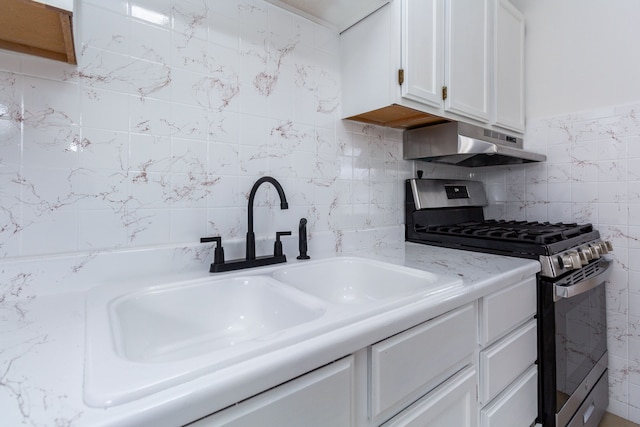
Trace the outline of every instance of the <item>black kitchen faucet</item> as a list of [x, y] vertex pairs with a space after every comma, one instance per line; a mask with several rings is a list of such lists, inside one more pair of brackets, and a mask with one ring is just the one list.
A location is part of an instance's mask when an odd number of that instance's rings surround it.
[[201, 243], [215, 241], [217, 244], [216, 251], [216, 255], [210, 269], [211, 273], [237, 270], [247, 268], [263, 266], [286, 262], [286, 257], [282, 251], [282, 245], [280, 240], [280, 236], [287, 235], [291, 235], [291, 231], [277, 232], [273, 255], [256, 257], [255, 252], [255, 237], [253, 223], [253, 215], [254, 201], [257, 190], [263, 183], [268, 182], [274, 186], [279, 196], [281, 209], [288, 209], [288, 205], [284, 191], [280, 183], [274, 177], [266, 176], [257, 180], [254, 184], [250, 192], [248, 202], [248, 230], [246, 236], [246, 254], [245, 259], [241, 259], [225, 262], [220, 237], [215, 237], [201, 238]]
[[288, 209], [288, 205], [284, 191], [280, 183], [274, 177], [265, 176], [256, 181], [251, 190], [248, 203], [248, 229], [246, 237], [246, 260], [252, 260], [256, 259], [255, 252], [255, 235], [253, 229], [253, 210], [255, 195], [261, 184], [268, 182], [274, 186], [278, 193], [280, 200], [280, 205], [281, 209]]

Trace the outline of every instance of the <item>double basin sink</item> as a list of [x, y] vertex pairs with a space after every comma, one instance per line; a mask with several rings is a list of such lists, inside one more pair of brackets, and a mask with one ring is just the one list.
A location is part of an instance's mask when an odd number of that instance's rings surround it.
[[461, 283], [459, 279], [369, 259], [352, 257], [340, 257], [254, 270], [181, 282], [149, 286], [132, 292], [110, 287], [100, 287], [90, 293], [87, 300], [87, 341], [85, 379], [85, 401], [92, 406], [105, 407], [127, 402], [259, 355], [301, 342], [449, 289]]

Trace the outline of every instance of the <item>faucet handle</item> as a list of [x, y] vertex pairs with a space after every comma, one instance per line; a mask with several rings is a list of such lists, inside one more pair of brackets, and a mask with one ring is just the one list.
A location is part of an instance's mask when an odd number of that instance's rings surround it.
[[211, 237], [201, 238], [200, 241], [201, 243], [216, 242], [216, 247], [214, 251], [214, 265], [224, 264], [225, 260], [224, 259], [224, 250], [222, 246], [222, 241], [221, 236]]
[[221, 245], [221, 236], [215, 236], [213, 237], [206, 237], [200, 238], [200, 243], [203, 243], [216, 242], [218, 246]]
[[281, 232], [276, 232], [276, 240], [274, 244], [274, 256], [283, 256], [283, 252], [282, 243], [280, 239], [281, 236], [288, 236], [292, 234], [292, 232], [290, 231], [279, 231]]

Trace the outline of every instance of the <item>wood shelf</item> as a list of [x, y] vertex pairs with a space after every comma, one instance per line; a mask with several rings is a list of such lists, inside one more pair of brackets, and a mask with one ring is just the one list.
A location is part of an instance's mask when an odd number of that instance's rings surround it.
[[346, 117], [347, 120], [357, 121], [386, 127], [407, 129], [429, 125], [445, 123], [451, 121], [444, 118], [416, 110], [399, 105], [394, 104], [389, 106], [350, 117]]
[[30, 54], [73, 64], [77, 64], [75, 49], [73, 39], [73, 25], [72, 20], [73, 12], [65, 10], [30, 0], [2, 0], [2, 12], [0, 16], [0, 48]]

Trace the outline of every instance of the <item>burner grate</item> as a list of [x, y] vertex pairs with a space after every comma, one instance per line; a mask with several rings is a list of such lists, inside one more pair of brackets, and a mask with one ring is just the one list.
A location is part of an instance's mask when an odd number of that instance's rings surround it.
[[592, 224], [562, 223], [519, 221], [489, 220], [474, 222], [468, 222], [451, 225], [446, 225], [417, 227], [415, 231], [447, 235], [471, 236], [486, 239], [536, 243], [537, 244], [550, 244], [567, 240], [580, 235], [593, 231]]

